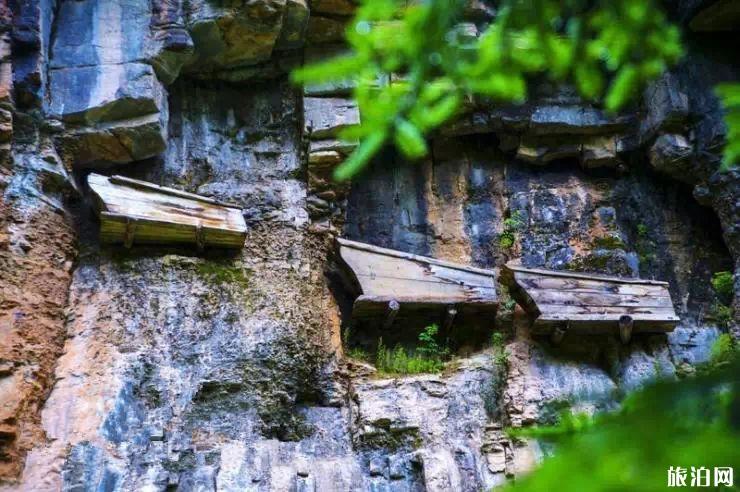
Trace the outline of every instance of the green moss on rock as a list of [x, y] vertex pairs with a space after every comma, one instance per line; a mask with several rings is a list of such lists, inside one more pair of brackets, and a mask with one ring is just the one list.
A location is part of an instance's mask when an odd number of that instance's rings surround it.
[[208, 283], [220, 285], [225, 284], [232, 284], [244, 288], [248, 287], [249, 282], [247, 274], [241, 265], [212, 260], [208, 260], [196, 265], [196, 271], [199, 277]]

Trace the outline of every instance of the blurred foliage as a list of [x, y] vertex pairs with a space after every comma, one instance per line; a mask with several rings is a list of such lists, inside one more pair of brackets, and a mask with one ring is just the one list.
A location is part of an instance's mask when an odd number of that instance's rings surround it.
[[723, 169], [728, 169], [733, 166], [737, 165], [740, 160], [740, 83], [725, 83], [717, 86], [716, 91], [724, 108], [725, 112], [724, 120], [727, 126], [727, 142], [724, 148], [723, 159]]
[[737, 392], [740, 379], [740, 365], [735, 357], [733, 362], [725, 364], [723, 369], [703, 373], [698, 377], [675, 382], [658, 382], [626, 398], [619, 412], [594, 416], [564, 414], [559, 423], [554, 426], [519, 429], [510, 432], [514, 438], [533, 438], [556, 443], [554, 456], [546, 459], [541, 467], [528, 476], [519, 479], [505, 490], [534, 492], [554, 490], [554, 483], [569, 491], [653, 491], [666, 489], [668, 468], [678, 466], [688, 469], [703, 466], [708, 468], [730, 466], [737, 471], [740, 466], [740, 455], [737, 451], [740, 440], [740, 399]]
[[716, 301], [712, 305], [709, 311], [709, 318], [715, 321], [718, 326], [724, 328], [728, 328], [732, 322], [733, 316], [733, 308], [722, 303], [723, 302]]
[[710, 360], [707, 366], [710, 370], [729, 364], [736, 358], [736, 344], [732, 336], [728, 333], [723, 333], [716, 339], [711, 348]]
[[449, 120], [473, 97], [508, 102], [523, 102], [527, 96], [527, 78], [536, 76], [573, 84], [584, 98], [602, 101], [608, 111], [618, 111], [641, 85], [658, 76], [682, 55], [679, 30], [669, 23], [655, 0], [623, 0], [616, 2], [605, 0], [505, 0], [500, 3], [496, 17], [479, 36], [470, 33], [462, 21], [463, 0], [429, 0], [411, 4], [398, 0], [365, 0], [346, 30], [348, 53], [328, 61], [304, 67], [292, 75], [298, 83], [344, 83], [351, 80], [361, 116], [361, 124], [345, 130], [340, 136], [345, 140], [361, 142], [357, 149], [335, 172], [336, 179], [347, 179], [358, 173], [385, 144], [392, 141], [405, 158], [418, 159], [428, 152], [425, 135]]
[[732, 272], [728, 271], [721, 271], [713, 274], [711, 281], [712, 286], [720, 300], [725, 304], [729, 304], [732, 302], [732, 298], [734, 294], [734, 281]]

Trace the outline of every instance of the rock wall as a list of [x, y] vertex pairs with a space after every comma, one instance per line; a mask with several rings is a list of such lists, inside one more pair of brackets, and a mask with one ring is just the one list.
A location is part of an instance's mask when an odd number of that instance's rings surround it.
[[[737, 80], [731, 49], [718, 49], [716, 34], [693, 35], [687, 60], [650, 86], [638, 106], [616, 118], [580, 102], [567, 88], [536, 87], [532, 103], [519, 107], [476, 106], [434, 138], [430, 158], [413, 166], [388, 153], [351, 184], [333, 183], [330, 172], [354, 147], [336, 139], [337, 130], [360, 120], [346, 84], [293, 88], [285, 75], [291, 67], [336, 53], [354, 3], [347, 0], [256, 0], [240, 4], [171, 0], [15, 0], [0, 6], [0, 468], [0, 490], [322, 490], [476, 490], [493, 488], [532, 468], [544, 454], [536, 442], [515, 443], [506, 438], [502, 428], [551, 421], [563, 407], [591, 411], [617, 407], [623, 394], [657, 377], [684, 378], [709, 357], [711, 344], [724, 329], [712, 319], [711, 273], [740, 267], [738, 172], [716, 173], [719, 145], [726, 134], [711, 86], [719, 80]], [[668, 280], [682, 323], [671, 335], [637, 335], [628, 347], [609, 337], [568, 337], [559, 349], [531, 336], [521, 310], [503, 309], [489, 327], [507, 333], [508, 366], [496, 363], [484, 346], [463, 355], [442, 374], [395, 379], [378, 378], [371, 366], [343, 357], [341, 299], [326, 275], [334, 235], [341, 235], [383, 246], [484, 267], [496, 267], [515, 257], [532, 266], [597, 271]], [[250, 229], [244, 249], [233, 253], [161, 246], [125, 248], [100, 245], [84, 179], [90, 170], [137, 178], [239, 204]], [[485, 2], [473, 1], [466, 10], [471, 34], [495, 13]], [[675, 15], [687, 24], [701, 7], [687, 1]]]

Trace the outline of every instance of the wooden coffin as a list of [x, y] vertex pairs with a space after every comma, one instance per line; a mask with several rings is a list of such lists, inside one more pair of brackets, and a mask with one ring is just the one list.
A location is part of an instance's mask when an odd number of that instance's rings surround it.
[[633, 332], [671, 332], [680, 320], [675, 312], [668, 288], [667, 282], [606, 276], [602, 275], [526, 268], [510, 263], [501, 270], [501, 280], [509, 289], [512, 296], [527, 312], [533, 320], [532, 329], [535, 334], [552, 334], [556, 329], [558, 333], [572, 330], [590, 333], [614, 332], [619, 334], [626, 343]]
[[230, 248], [242, 248], [246, 235], [246, 225], [240, 209], [235, 206], [220, 203], [208, 198], [174, 189], [163, 187], [146, 182], [119, 176], [109, 177], [91, 173], [88, 177], [88, 183], [96, 200], [96, 206], [101, 222], [100, 236], [103, 243], [123, 243], [127, 248], [136, 243], [191, 243], [201, 249], [207, 246]]
[[353, 281], [359, 294], [353, 305], [353, 319], [385, 315], [385, 326], [390, 325], [398, 312], [424, 310], [435, 307], [443, 307], [447, 310], [445, 324], [451, 324], [459, 309], [468, 312], [495, 312], [497, 301], [495, 285], [495, 273], [492, 271], [439, 260], [339, 238], [338, 243], [340, 257]]

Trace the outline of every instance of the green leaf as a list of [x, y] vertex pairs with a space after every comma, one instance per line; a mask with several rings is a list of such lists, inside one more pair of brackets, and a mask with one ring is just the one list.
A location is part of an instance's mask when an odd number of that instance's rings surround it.
[[593, 100], [598, 98], [603, 91], [604, 79], [603, 75], [597, 67], [591, 64], [587, 64], [578, 64], [575, 68], [574, 74], [577, 87], [580, 93], [585, 97]]
[[351, 178], [361, 171], [369, 162], [376, 153], [381, 149], [385, 142], [387, 136], [385, 131], [376, 131], [368, 136], [348, 158], [348, 159], [335, 169], [334, 174], [334, 178], [339, 181], [343, 181]]
[[323, 62], [307, 65], [301, 68], [294, 70], [291, 74], [292, 81], [297, 84], [328, 82], [340, 80], [353, 77], [365, 64], [364, 60], [354, 55], [343, 55]]
[[399, 119], [396, 123], [395, 142], [398, 147], [406, 157], [413, 159], [420, 158], [427, 154], [428, 150], [423, 134], [416, 126], [407, 120], [403, 119]]
[[414, 124], [418, 126], [421, 131], [425, 131], [432, 128], [436, 128], [451, 118], [457, 111], [460, 105], [461, 99], [460, 95], [455, 93], [447, 96], [434, 105], [415, 108], [410, 119]]
[[721, 100], [722, 104], [725, 108], [728, 108], [736, 106], [740, 106], [740, 83], [722, 83], [715, 86], [715, 91]]
[[615, 112], [619, 110], [627, 101], [631, 94], [636, 88], [638, 81], [638, 72], [635, 66], [631, 65], [627, 65], [620, 70], [612, 83], [606, 96], [605, 106], [608, 111]]

